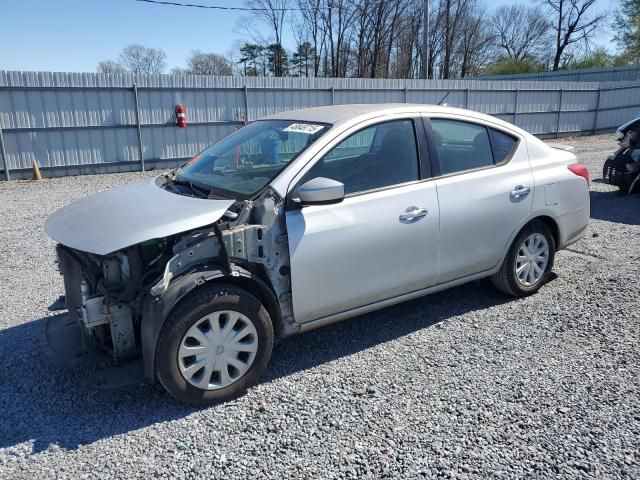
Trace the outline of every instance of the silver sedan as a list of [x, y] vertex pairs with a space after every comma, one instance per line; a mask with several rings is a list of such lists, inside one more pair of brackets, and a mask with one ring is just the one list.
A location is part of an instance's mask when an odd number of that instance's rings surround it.
[[267, 366], [274, 340], [487, 276], [498, 288], [511, 296], [531, 295], [545, 284], [553, 267], [555, 253], [584, 236], [589, 220], [589, 174], [570, 152], [554, 148], [507, 122], [471, 111], [438, 106], [404, 105], [345, 105], [288, 111], [255, 121], [213, 144], [182, 167], [150, 181], [110, 190], [67, 206], [47, 219], [46, 229], [57, 242], [69, 314], [91, 343], [118, 361], [140, 358], [147, 381], [159, 380], [174, 397], [185, 402], [205, 404], [233, 398], [254, 384]]

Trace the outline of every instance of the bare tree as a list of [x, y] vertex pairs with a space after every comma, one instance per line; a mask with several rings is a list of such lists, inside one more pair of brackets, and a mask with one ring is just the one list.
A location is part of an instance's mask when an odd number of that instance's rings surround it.
[[320, 64], [322, 56], [324, 52], [324, 38], [320, 30], [322, 0], [298, 0], [298, 6], [300, 10], [299, 30], [297, 35], [299, 45], [308, 39], [311, 44], [312, 48], [315, 53], [314, 59], [313, 72], [314, 76], [319, 76], [320, 72]]
[[460, 30], [464, 12], [469, 8], [470, 0], [444, 0], [441, 2], [442, 10], [442, 15], [444, 15], [444, 49], [442, 63], [442, 77], [446, 79], [451, 77], [452, 69], [452, 59], [456, 45], [456, 41]]
[[257, 9], [255, 12], [257, 19], [268, 26], [272, 31], [274, 36], [274, 42], [276, 55], [273, 59], [273, 70], [274, 76], [279, 77], [285, 75], [285, 59], [282, 54], [284, 51], [282, 44], [282, 39], [284, 24], [288, 9], [288, 2], [285, 0], [248, 0], [247, 4], [253, 8]]
[[560, 68], [560, 64], [564, 56], [568, 53], [567, 49], [578, 42], [583, 42], [588, 45], [591, 36], [605, 17], [604, 15], [593, 13], [596, 0], [539, 0], [553, 14], [552, 25], [556, 35], [554, 60], [552, 69], [556, 71]]
[[494, 38], [487, 20], [485, 11], [480, 9], [475, 0], [470, 1], [467, 9], [463, 14], [461, 21], [461, 32], [457, 49], [457, 60], [458, 66], [457, 71], [460, 77], [464, 78], [470, 75], [477, 75], [480, 71], [488, 62], [491, 57], [489, 54], [493, 46]]
[[503, 53], [505, 58], [514, 60], [537, 59], [544, 55], [548, 51], [551, 41], [551, 25], [540, 7], [528, 7], [521, 4], [514, 5], [499, 7], [492, 16], [491, 24], [497, 45]]
[[356, 39], [355, 54], [355, 77], [365, 77], [368, 75], [369, 55], [370, 46], [373, 33], [369, 26], [369, 22], [372, 15], [372, 9], [370, 3], [365, 1], [357, 5], [355, 15], [352, 37]]
[[98, 73], [115, 74], [121, 74], [127, 72], [126, 68], [117, 62], [110, 60], [105, 60], [107, 61], [102, 61], [98, 63], [97, 70]]
[[444, 49], [443, 27], [444, 27], [443, 3], [442, 1], [431, 8], [429, 16], [429, 46], [428, 71], [427, 78], [435, 78], [436, 68], [437, 64], [443, 53]]
[[398, 24], [397, 33], [394, 44], [395, 51], [393, 55], [391, 75], [397, 78], [411, 78], [420, 74], [421, 70], [421, 54], [422, 50], [420, 40], [422, 38], [419, 33], [423, 22], [422, 2], [418, 1], [414, 1], [409, 3], [405, 14], [398, 17]]
[[[291, 13], [291, 23], [298, 52], [291, 56], [296, 67], [290, 70], [298, 75], [306, 75], [307, 67], [300, 69], [300, 59], [308, 57], [301, 51], [313, 51], [314, 76], [398, 77], [403, 78], [415, 77], [422, 71], [424, 60], [421, 56], [424, 39], [424, 0], [297, 0], [299, 11]], [[477, 74], [497, 56], [495, 37], [491, 19], [481, 0], [429, 0], [429, 53], [426, 66], [429, 78], [447, 78]], [[510, 48], [503, 57], [518, 58], [541, 55], [547, 51], [551, 28], [545, 21], [540, 9], [518, 8], [511, 12], [508, 8], [496, 16], [500, 23], [502, 49]], [[566, 2], [579, 0], [548, 0]]]
[[120, 63], [133, 73], [142, 74], [155, 74], [162, 73], [166, 67], [166, 55], [164, 51], [160, 49], [149, 48], [138, 44], [131, 44], [124, 48], [120, 56]]
[[189, 73], [197, 75], [232, 75], [233, 71], [232, 65], [224, 56], [213, 53], [205, 53], [195, 49], [188, 58], [187, 63]]

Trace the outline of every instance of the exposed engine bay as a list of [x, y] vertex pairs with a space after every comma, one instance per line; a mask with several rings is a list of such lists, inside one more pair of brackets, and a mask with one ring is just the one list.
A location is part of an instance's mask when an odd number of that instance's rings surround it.
[[[192, 289], [212, 278], [224, 277], [230, 282], [240, 282], [249, 276], [263, 285], [263, 290], [255, 293], [274, 307], [271, 313], [277, 318], [282, 334], [295, 327], [292, 312], [289, 255], [284, 218], [284, 200], [267, 188], [256, 200], [236, 201], [218, 221], [208, 226], [164, 238], [149, 240], [107, 255], [100, 255], [78, 250], [59, 244], [57, 248], [59, 269], [64, 278], [66, 304], [71, 318], [80, 324], [85, 341], [107, 352], [117, 361], [148, 354], [153, 357], [156, 338], [165, 316], [175, 304]], [[144, 358], [146, 371], [151, 375], [153, 358]], [[178, 282], [178, 288], [170, 288]]]
[[606, 160], [603, 169], [603, 177], [607, 182], [620, 188], [621, 192], [625, 194], [630, 194], [640, 192], [640, 119], [637, 119], [624, 125], [617, 130], [616, 137], [620, 144], [620, 148]]

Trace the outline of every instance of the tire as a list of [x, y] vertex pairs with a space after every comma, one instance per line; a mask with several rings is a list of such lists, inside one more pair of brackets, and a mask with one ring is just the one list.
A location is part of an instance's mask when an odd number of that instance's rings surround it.
[[[249, 387], [254, 386], [266, 368], [272, 352], [274, 338], [273, 327], [269, 314], [258, 299], [246, 291], [231, 285], [215, 284], [198, 288], [174, 308], [161, 329], [156, 347], [155, 360], [155, 373], [157, 378], [170, 395], [180, 402], [196, 405], [209, 405], [226, 401], [241, 396]], [[199, 353], [187, 356], [188, 348]], [[236, 352], [236, 348], [255, 350]], [[216, 322], [219, 330], [214, 330]], [[236, 379], [233, 374], [239, 374]]]
[[[531, 295], [539, 290], [549, 279], [554, 262], [556, 247], [554, 237], [549, 227], [543, 222], [539, 220], [533, 220], [521, 230], [512, 243], [499, 271], [491, 277], [494, 286], [501, 291], [507, 294], [518, 297], [523, 297]], [[518, 257], [525, 241], [536, 235], [541, 235], [547, 243], [548, 248], [548, 252], [544, 269], [541, 268], [541, 260], [533, 260], [529, 268], [534, 270], [534, 275], [540, 275], [535, 281], [528, 284], [524, 283], [518, 276], [516, 264], [519, 260]], [[532, 263], [536, 263], [538, 269], [533, 268]], [[539, 274], [538, 270], [542, 270], [542, 275]], [[533, 238], [541, 239], [538, 236]]]

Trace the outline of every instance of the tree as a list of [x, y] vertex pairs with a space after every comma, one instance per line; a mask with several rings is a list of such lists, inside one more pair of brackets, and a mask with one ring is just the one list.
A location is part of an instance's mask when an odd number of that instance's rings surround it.
[[478, 9], [475, 1], [471, 1], [461, 20], [461, 33], [456, 51], [458, 68], [457, 72], [459, 76], [463, 78], [472, 75], [477, 75], [491, 56], [487, 54], [492, 47], [494, 39], [487, 21], [485, 12]]
[[442, 34], [444, 37], [442, 65], [442, 78], [450, 78], [452, 73], [452, 60], [455, 54], [456, 42], [459, 36], [462, 22], [465, 11], [469, 10], [470, 6], [471, 0], [442, 0], [440, 4], [440, 13], [443, 17], [443, 29]]
[[97, 71], [99, 73], [114, 74], [118, 74], [127, 73], [127, 69], [120, 64], [114, 61], [110, 60], [98, 62]]
[[258, 75], [266, 76], [265, 48], [258, 44], [246, 43], [239, 49], [242, 56], [238, 62], [244, 64], [244, 75], [247, 76], [260, 76]]
[[608, 53], [604, 48], [598, 48], [569, 63], [568, 68], [573, 69], [602, 68], [614, 66], [616, 62], [616, 58]]
[[221, 55], [213, 53], [205, 53], [195, 49], [187, 60], [188, 72], [195, 75], [232, 75], [233, 71], [231, 63]]
[[324, 53], [325, 75], [335, 77], [343, 77], [347, 75], [348, 62], [349, 52], [347, 35], [353, 21], [356, 9], [354, 7], [355, 2], [351, 0], [328, 0], [320, 11], [320, 30], [324, 37], [324, 43], [326, 47]]
[[505, 75], [525, 73], [536, 73], [544, 71], [545, 67], [543, 64], [539, 63], [532, 59], [527, 58], [521, 59], [512, 59], [506, 58], [488, 66], [484, 69], [483, 74], [488, 75]]
[[559, 70], [561, 62], [567, 53], [567, 49], [578, 42], [583, 42], [587, 45], [589, 44], [591, 35], [598, 27], [605, 16], [592, 13], [596, 0], [539, 0], [545, 5], [552, 15], [552, 27], [556, 34], [555, 45], [555, 52], [552, 70], [556, 71]]
[[313, 71], [316, 53], [312, 45], [308, 41], [299, 44], [297, 50], [293, 54], [290, 62], [293, 71], [293, 75], [303, 77], [308, 77]]
[[130, 71], [137, 74], [154, 74], [163, 73], [166, 67], [166, 55], [163, 50], [145, 47], [138, 44], [131, 44], [124, 48], [120, 56], [120, 63], [126, 67]]
[[173, 67], [170, 71], [169, 73], [173, 75], [187, 75], [192, 73], [188, 69], [180, 67]]
[[279, 77], [287, 76], [289, 72], [289, 64], [288, 55], [285, 49], [279, 44], [271, 44], [266, 48], [267, 64], [268, 69], [274, 76]]
[[420, 44], [422, 37], [420, 30], [423, 19], [423, 9], [424, 3], [419, 1], [409, 2], [409, 4], [404, 14], [400, 15], [397, 20], [398, 27], [392, 47], [392, 61], [389, 75], [395, 78], [411, 78], [420, 75], [421, 69], [422, 49]]
[[277, 47], [271, 52], [276, 56], [272, 58], [272, 65], [270, 69], [275, 77], [285, 76], [285, 58], [281, 56], [285, 51], [282, 45], [282, 38], [284, 23], [288, 7], [286, 0], [249, 0], [248, 4], [253, 8], [259, 9], [255, 11], [257, 18], [267, 25], [273, 32], [275, 39], [274, 45]]
[[499, 7], [492, 16], [492, 28], [497, 45], [505, 58], [514, 60], [537, 59], [545, 55], [549, 51], [550, 41], [551, 25], [539, 7], [528, 7], [521, 4]]
[[622, 4], [621, 8], [616, 14], [616, 18], [613, 25], [616, 32], [615, 40], [622, 51], [621, 59], [626, 63], [640, 63], [640, 0], [622, 0]]
[[[298, 0], [298, 5], [301, 19], [293, 18], [293, 23], [297, 22], [297, 35], [299, 39], [304, 38], [309, 40], [315, 53], [314, 57], [313, 76], [319, 76], [320, 72], [320, 60], [322, 56], [324, 47], [324, 38], [321, 32], [320, 25], [320, 13], [322, 0]], [[299, 43], [303, 42], [300, 39]]]

